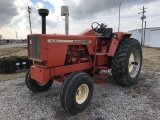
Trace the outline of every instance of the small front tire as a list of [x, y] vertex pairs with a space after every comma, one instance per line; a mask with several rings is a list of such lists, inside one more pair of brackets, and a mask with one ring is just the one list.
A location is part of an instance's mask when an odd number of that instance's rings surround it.
[[87, 107], [91, 100], [93, 94], [94, 88], [93, 80], [92, 79], [89, 75], [84, 72], [74, 72], [76, 73], [72, 73], [66, 80], [62, 86], [61, 90], [60, 99], [62, 107], [67, 111], [72, 114], [76, 114], [81, 112]]
[[30, 90], [35, 93], [38, 93], [46, 91], [52, 86], [53, 82], [53, 80], [49, 80], [47, 83], [43, 83], [43, 84], [35, 80], [30, 77], [30, 70], [28, 70], [28, 72], [26, 74], [25, 78], [25, 82], [29, 90]]

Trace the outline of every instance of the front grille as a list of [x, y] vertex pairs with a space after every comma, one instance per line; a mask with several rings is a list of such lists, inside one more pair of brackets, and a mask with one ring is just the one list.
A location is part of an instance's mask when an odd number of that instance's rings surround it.
[[34, 64], [38, 65], [36, 66], [41, 66], [45, 67], [46, 66], [46, 62], [40, 62], [34, 61]]
[[37, 36], [29, 36], [29, 44], [30, 54], [30, 58], [36, 59], [39, 60], [41, 59], [41, 37], [36, 35]]

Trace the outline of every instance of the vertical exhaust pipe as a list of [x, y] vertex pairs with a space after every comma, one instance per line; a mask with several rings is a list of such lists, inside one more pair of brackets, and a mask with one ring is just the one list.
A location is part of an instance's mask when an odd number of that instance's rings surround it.
[[47, 9], [39, 9], [38, 12], [39, 14], [42, 18], [42, 34], [46, 34], [46, 16], [48, 16], [49, 12], [49, 10]]

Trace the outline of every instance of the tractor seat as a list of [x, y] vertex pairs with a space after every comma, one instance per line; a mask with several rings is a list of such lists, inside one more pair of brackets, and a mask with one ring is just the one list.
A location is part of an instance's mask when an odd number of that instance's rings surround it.
[[107, 28], [105, 29], [104, 30], [102, 34], [102, 36], [98, 36], [97, 39], [104, 40], [108, 40], [112, 39], [113, 35], [112, 31], [114, 30], [111, 28]]

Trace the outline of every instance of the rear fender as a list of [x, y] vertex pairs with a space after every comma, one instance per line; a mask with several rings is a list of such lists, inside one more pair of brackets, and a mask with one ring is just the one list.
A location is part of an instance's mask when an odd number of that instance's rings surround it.
[[133, 34], [129, 33], [121, 32], [117, 32], [115, 33], [116, 37], [112, 38], [112, 39], [108, 53], [108, 56], [113, 57], [116, 51], [120, 41], [128, 38]]

